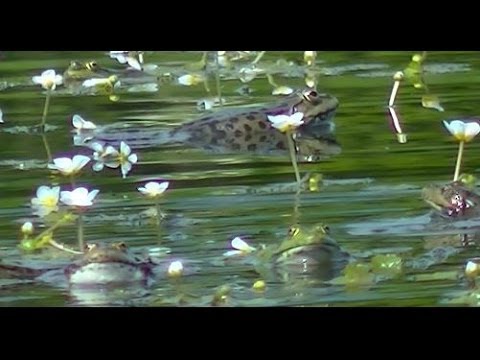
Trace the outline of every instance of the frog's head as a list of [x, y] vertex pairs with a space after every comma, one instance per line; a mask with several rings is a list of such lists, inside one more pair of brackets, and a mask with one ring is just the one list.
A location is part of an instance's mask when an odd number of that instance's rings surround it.
[[425, 187], [422, 191], [422, 196], [425, 202], [426, 202], [442, 216], [451, 218], [460, 216], [463, 217], [475, 216], [478, 212], [478, 208], [477, 206], [480, 202], [480, 197], [467, 187], [460, 181], [456, 181], [443, 185], [432, 184]]
[[101, 68], [96, 61], [80, 62], [82, 61], [73, 60], [67, 69], [64, 73], [64, 77], [71, 80], [81, 80], [97, 76], [105, 76], [105, 71], [101, 69]]
[[317, 161], [341, 153], [341, 147], [336, 140], [335, 135], [335, 127], [334, 118], [339, 102], [337, 98], [329, 94], [321, 93], [314, 89], [309, 88], [302, 91], [296, 92], [290, 96], [291, 113], [300, 112], [304, 112], [304, 124], [298, 128], [294, 135], [296, 149], [301, 161], [305, 160], [310, 161]]
[[302, 273], [326, 269], [331, 270], [345, 263], [349, 256], [342, 250], [334, 239], [329, 236], [330, 229], [326, 225], [320, 224], [310, 229], [303, 228], [296, 225], [289, 228], [287, 237], [280, 245], [275, 252], [273, 257], [274, 261], [277, 266], [287, 267], [291, 270], [298, 270]]
[[146, 281], [151, 274], [151, 267], [152, 263], [148, 260], [142, 260], [133, 255], [124, 243], [113, 243], [115, 244], [103, 245], [95, 244], [86, 246], [84, 257], [76, 263], [69, 266], [65, 269], [65, 274], [69, 280], [70, 284], [84, 286], [115, 283], [128, 283], [142, 281]]

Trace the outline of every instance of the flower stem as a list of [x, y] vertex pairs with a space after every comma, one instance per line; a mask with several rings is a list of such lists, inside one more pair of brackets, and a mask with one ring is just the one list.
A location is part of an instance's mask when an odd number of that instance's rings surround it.
[[216, 69], [215, 73], [216, 81], [217, 93], [219, 101], [220, 107], [223, 107], [223, 102], [221, 93], [220, 76], [220, 67], [218, 57], [218, 52], [217, 52], [215, 57], [216, 63]]
[[80, 213], [77, 220], [78, 232], [77, 231], [78, 242], [79, 248], [81, 252], [83, 252], [85, 247], [84, 240], [83, 221], [83, 215]]
[[158, 235], [158, 241], [161, 242], [161, 230], [162, 212], [160, 206], [160, 200], [157, 196], [155, 204], [157, 220], [156, 224], [158, 229], [157, 233]]
[[74, 254], [83, 254], [83, 252], [76, 251], [68, 248], [63, 245], [58, 243], [52, 239], [52, 240], [49, 241], [50, 245], [62, 251], [63, 251]]
[[42, 121], [40, 125], [40, 131], [45, 131], [46, 117], [47, 119], [48, 110], [50, 102], [51, 92], [51, 90], [47, 90], [46, 94], [46, 98], [44, 108], [42, 117]]
[[52, 158], [50, 147], [45, 134], [43, 132], [42, 137], [42, 139], [45, 149], [47, 156], [49, 164], [50, 163], [53, 161]]
[[294, 170], [297, 183], [298, 187], [299, 186], [301, 185], [301, 181], [299, 172], [297, 164], [296, 153], [291, 131], [287, 131], [286, 134], [289, 150], [292, 163]]
[[66, 223], [72, 220], [72, 219], [70, 214], [66, 214], [68, 215], [64, 216], [57, 221], [57, 223], [56, 223], [49, 228], [45, 230], [34, 238], [34, 241], [37, 242], [40, 240], [45, 236], [52, 232], [59, 227], [65, 223]]
[[453, 181], [457, 181], [459, 177], [460, 170], [462, 158], [463, 157], [464, 141], [460, 141], [459, 146], [458, 154], [456, 164], [454, 176]]

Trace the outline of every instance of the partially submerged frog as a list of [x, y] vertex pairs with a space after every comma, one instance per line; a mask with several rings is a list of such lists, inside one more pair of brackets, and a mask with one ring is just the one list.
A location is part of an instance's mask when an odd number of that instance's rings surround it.
[[141, 83], [157, 82], [157, 77], [150, 75], [138, 70], [130, 68], [118, 70], [119, 69], [111, 69], [103, 67], [95, 61], [90, 61], [84, 62], [76, 60], [72, 60], [63, 74], [63, 79], [65, 86], [70, 87], [77, 85], [81, 85], [85, 80], [90, 79], [108, 78], [113, 75], [114, 75], [120, 80], [122, 84], [131, 85]]
[[333, 96], [326, 94], [321, 94], [311, 88], [291, 94], [277, 103], [259, 107], [221, 110], [204, 116], [196, 120], [182, 124], [170, 131], [150, 132], [133, 129], [127, 130], [115, 128], [107, 129], [92, 141], [116, 142], [125, 141], [134, 148], [171, 144], [183, 144], [188, 146], [197, 147], [216, 152], [228, 153], [237, 152], [251, 152], [259, 154], [286, 154], [288, 150], [286, 135], [273, 127], [268, 120], [268, 115], [289, 115], [296, 112], [304, 112], [304, 124], [297, 128], [294, 138], [297, 155], [300, 161], [314, 161], [341, 153], [341, 148], [334, 136], [334, 117], [339, 101]]
[[258, 272], [262, 273], [266, 267], [269, 268], [273, 267], [276, 272], [285, 273], [310, 274], [314, 275], [322, 280], [327, 280], [337, 276], [350, 260], [350, 255], [339, 247], [338, 243], [329, 235], [329, 230], [327, 226], [320, 224], [308, 229], [297, 226], [290, 227], [286, 238], [278, 245], [271, 245], [263, 248], [256, 253], [256, 257], [255, 266]]
[[422, 193], [423, 199], [435, 209], [442, 217], [449, 218], [470, 218], [480, 216], [480, 207], [476, 206], [480, 204], [480, 196], [460, 181], [456, 181], [443, 185], [429, 185], [423, 189]]
[[129, 250], [125, 244], [121, 243], [120, 244], [100, 245], [88, 245], [84, 254], [81, 258], [66, 265], [65, 264], [45, 266], [41, 268], [37, 268], [20, 265], [13, 265], [0, 263], [0, 272], [5, 272], [15, 277], [29, 278], [29, 279], [47, 282], [59, 286], [66, 284], [72, 286], [83, 286], [100, 285], [124, 283], [148, 283], [155, 275], [154, 268], [159, 265], [155, 263], [149, 258], [144, 258], [136, 256]]

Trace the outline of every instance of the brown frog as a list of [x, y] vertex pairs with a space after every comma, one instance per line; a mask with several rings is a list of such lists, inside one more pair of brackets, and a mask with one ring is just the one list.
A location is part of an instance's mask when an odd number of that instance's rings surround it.
[[115, 126], [102, 129], [91, 142], [118, 143], [122, 140], [128, 143], [132, 148], [138, 148], [174, 144], [181, 144], [221, 153], [250, 152], [263, 155], [288, 153], [288, 147], [286, 135], [273, 127], [268, 120], [268, 115], [289, 115], [296, 112], [304, 112], [304, 124], [297, 128], [294, 138], [298, 159], [302, 161], [316, 161], [341, 152], [341, 148], [334, 137], [334, 115], [339, 103], [335, 97], [327, 94], [321, 94], [311, 88], [291, 94], [277, 103], [259, 107], [220, 110], [193, 121], [182, 124], [169, 131], [157, 131], [128, 128]]
[[287, 151], [288, 147], [286, 135], [274, 128], [268, 119], [268, 115], [290, 115], [296, 112], [304, 112], [304, 124], [298, 128], [294, 138], [297, 152], [301, 158], [315, 160], [324, 156], [339, 154], [341, 150], [333, 135], [334, 131], [333, 117], [338, 106], [338, 100], [331, 95], [318, 93], [316, 90], [309, 89], [302, 91], [296, 92], [277, 104], [260, 107], [220, 111], [181, 125], [169, 133], [173, 139], [192, 145], [225, 152], [254, 152], [263, 154]]
[[459, 217], [466, 218], [476, 217], [480, 215], [480, 208], [476, 205], [480, 205], [480, 196], [460, 181], [456, 181], [443, 185], [427, 185], [422, 191], [422, 198], [437, 211], [442, 217], [453, 218]]

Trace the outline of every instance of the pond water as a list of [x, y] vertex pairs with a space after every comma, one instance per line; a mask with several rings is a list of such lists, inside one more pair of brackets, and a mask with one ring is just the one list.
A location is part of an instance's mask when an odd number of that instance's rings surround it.
[[[75, 179], [76, 184], [100, 190], [93, 206], [83, 214], [86, 243], [110, 243], [122, 241], [137, 254], [148, 254], [165, 264], [178, 259], [184, 263], [184, 276], [176, 280], [162, 276], [150, 286], [114, 286], [80, 289], [0, 272], [1, 306], [69, 306], [88, 305], [161, 306], [210, 306], [215, 293], [231, 306], [448, 306], [470, 291], [462, 275], [466, 260], [479, 254], [476, 246], [463, 247], [459, 241], [448, 246], [436, 244], [448, 234], [455, 236], [455, 229], [429, 224], [429, 207], [421, 198], [421, 188], [430, 183], [445, 183], [452, 179], [458, 148], [443, 126], [442, 120], [474, 117], [480, 114], [480, 56], [474, 52], [428, 52], [425, 62], [425, 81], [431, 94], [437, 95], [444, 111], [421, 106], [425, 90], [402, 82], [396, 101], [396, 109], [409, 140], [403, 144], [398, 142], [388, 123], [387, 106], [395, 72], [405, 68], [414, 53], [407, 52], [317, 52], [318, 90], [335, 96], [340, 102], [335, 118], [337, 141], [342, 145], [342, 152], [325, 160], [300, 163], [300, 173], [321, 174], [322, 180], [318, 187], [296, 194], [293, 169], [287, 152], [279, 155], [211, 152], [184, 144], [131, 146], [139, 159], [124, 179], [119, 169], [106, 168], [98, 173], [88, 164]], [[149, 52], [143, 54], [150, 73], [161, 76], [161, 80], [121, 86], [115, 90], [116, 100], [102, 93], [79, 93], [60, 86], [52, 93], [45, 134], [32, 130], [41, 121], [46, 91], [32, 82], [32, 77], [52, 68], [62, 75], [72, 60], [85, 61], [96, 60], [100, 65], [117, 70], [126, 68], [103, 52], [4, 52], [0, 61], [0, 102], [4, 123], [0, 123], [0, 257], [2, 262], [31, 264], [35, 261], [52, 264], [69, 261], [62, 252], [49, 248], [39, 253], [27, 254], [18, 249], [22, 235], [19, 229], [25, 221], [33, 221], [36, 235], [52, 224], [33, 214], [30, 201], [39, 185], [60, 186], [70, 191], [70, 180], [48, 169], [49, 157], [93, 153], [87, 147], [74, 145], [71, 120], [74, 113], [101, 126], [111, 125], [114, 129], [139, 129], [145, 133], [169, 129], [209, 113], [198, 107], [197, 102], [217, 95], [215, 64], [208, 65], [208, 91], [202, 83], [190, 86], [179, 85], [175, 77], [189, 73], [191, 65], [203, 58], [201, 52]], [[246, 256], [227, 258], [223, 255], [230, 247], [230, 240], [239, 235], [255, 247], [278, 244], [286, 237], [290, 226], [298, 222], [301, 229], [310, 229], [320, 223], [328, 225], [331, 237], [359, 263], [368, 264], [375, 255], [394, 254], [404, 262], [403, 270], [393, 276], [378, 275], [354, 286], [346, 286], [336, 273], [333, 281], [312, 274], [284, 271], [257, 272]], [[249, 59], [232, 61], [233, 69], [220, 69], [219, 78], [224, 108], [243, 108], [280, 102], [263, 71], [248, 83], [241, 82], [234, 71], [256, 59], [254, 53]], [[276, 84], [298, 89], [305, 87], [303, 52], [266, 52], [256, 66], [272, 74]], [[146, 212], [155, 204], [136, 189], [151, 180], [169, 181], [170, 185], [159, 203], [165, 216], [159, 227]], [[466, 144], [462, 171], [475, 175], [478, 171], [479, 140]], [[77, 247], [77, 227], [73, 222], [54, 231], [54, 241], [73, 248]], [[252, 285], [262, 279], [266, 285], [263, 291], [253, 290]], [[229, 289], [224, 297], [217, 293], [222, 286]], [[238, 91], [247, 85], [251, 93]], [[211, 111], [221, 111], [218, 103]]]

